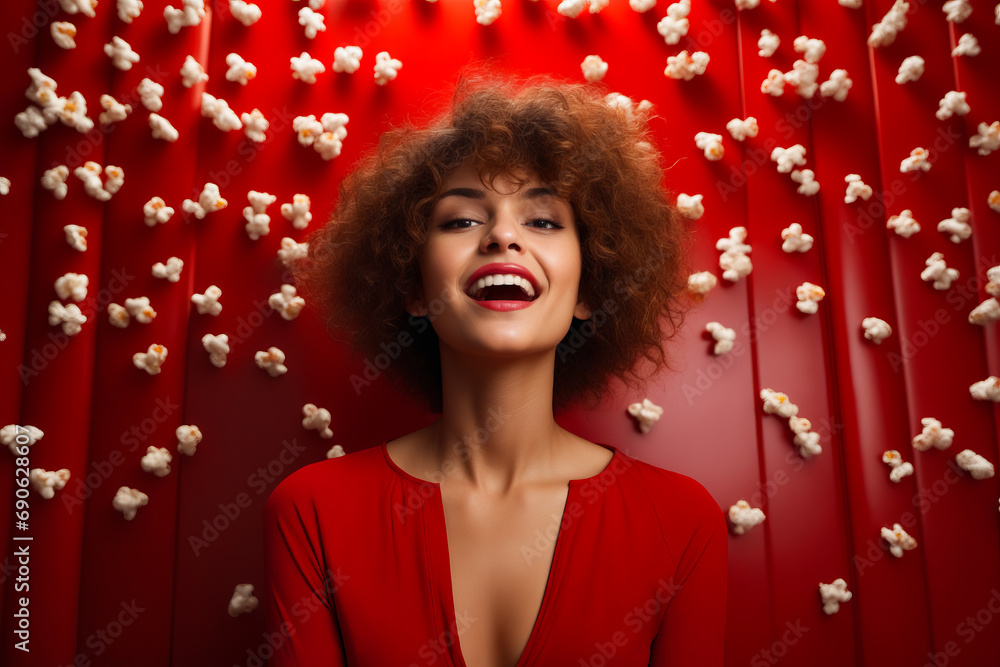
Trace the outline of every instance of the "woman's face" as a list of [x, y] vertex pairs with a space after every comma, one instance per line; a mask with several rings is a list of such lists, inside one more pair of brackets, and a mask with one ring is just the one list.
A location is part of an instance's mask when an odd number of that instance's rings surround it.
[[[534, 175], [519, 191], [508, 175], [499, 175], [489, 190], [481, 183], [477, 172], [468, 162], [447, 177], [443, 195], [436, 201], [430, 217], [427, 239], [419, 257], [422, 286], [417, 297], [407, 300], [407, 311], [414, 315], [428, 315], [442, 344], [472, 355], [515, 357], [554, 349], [568, 332], [573, 317], [588, 319], [592, 313], [580, 299], [581, 253], [578, 232], [570, 204], [545, 187]], [[519, 286], [487, 287], [475, 298], [466, 292], [476, 293], [474, 275], [484, 266], [495, 263], [517, 265], [530, 275], [532, 299]], [[489, 269], [482, 275], [517, 274], [515, 268]]]

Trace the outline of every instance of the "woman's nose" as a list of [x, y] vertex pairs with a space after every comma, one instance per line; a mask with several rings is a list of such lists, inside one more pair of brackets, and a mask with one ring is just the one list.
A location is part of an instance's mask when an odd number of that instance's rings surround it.
[[506, 207], [500, 205], [487, 227], [487, 232], [484, 236], [482, 249], [489, 250], [495, 243], [503, 249], [513, 246], [520, 250], [522, 243], [520, 222], [515, 213]]

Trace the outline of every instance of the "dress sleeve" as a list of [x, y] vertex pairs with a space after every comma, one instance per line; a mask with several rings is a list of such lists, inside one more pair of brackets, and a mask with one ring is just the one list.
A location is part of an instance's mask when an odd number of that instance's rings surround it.
[[651, 648], [650, 667], [679, 667], [691, 665], [702, 667], [723, 667], [727, 592], [728, 550], [728, 528], [725, 517], [713, 499], [705, 517], [697, 526], [691, 539], [681, 556], [673, 581], [679, 585], [669, 603]]
[[346, 655], [332, 597], [333, 585], [330, 579], [330, 567], [326, 564], [313, 502], [286, 479], [273, 490], [264, 505], [264, 560], [266, 576], [265, 611], [266, 630], [273, 652], [269, 667], [322, 665], [326, 667], [347, 667]]

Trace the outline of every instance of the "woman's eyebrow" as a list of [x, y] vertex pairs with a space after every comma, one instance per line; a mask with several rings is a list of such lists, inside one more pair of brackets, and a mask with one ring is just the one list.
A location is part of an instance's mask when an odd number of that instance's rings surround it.
[[[443, 199], [449, 196], [457, 196], [478, 199], [485, 199], [485, 191], [480, 189], [463, 187], [452, 188], [443, 193], [438, 199]], [[519, 198], [524, 199], [532, 199], [547, 196], [558, 197], [557, 193], [551, 188], [547, 187], [536, 187], [520, 191]]]

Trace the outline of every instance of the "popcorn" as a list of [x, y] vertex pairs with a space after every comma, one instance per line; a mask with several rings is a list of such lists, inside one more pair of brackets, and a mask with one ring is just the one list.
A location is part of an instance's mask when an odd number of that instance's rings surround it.
[[777, 392], [769, 388], [765, 388], [760, 391], [759, 396], [763, 402], [763, 409], [766, 414], [776, 414], [785, 418], [791, 418], [796, 416], [798, 412], [798, 406], [791, 402], [789, 398], [785, 393]]
[[282, 318], [289, 321], [294, 319], [298, 316], [305, 304], [304, 298], [296, 295], [296, 288], [290, 284], [283, 284], [279, 292], [271, 294], [268, 301], [269, 305], [282, 316]]
[[171, 256], [168, 260], [166, 264], [158, 262], [152, 266], [152, 276], [159, 278], [164, 278], [171, 282], [175, 283], [179, 281], [180, 277], [180, 273], [183, 268], [184, 262], [179, 258], [175, 256]]
[[31, 101], [46, 109], [56, 102], [55, 92], [57, 85], [55, 80], [43, 74], [39, 68], [28, 68], [27, 73], [32, 81], [31, 85], [25, 92], [26, 97]]
[[584, 76], [589, 82], [596, 82], [602, 80], [606, 74], [609, 66], [608, 63], [604, 62], [599, 55], [588, 55], [581, 64], [581, 69]]
[[161, 98], [164, 93], [164, 87], [148, 78], [144, 78], [139, 83], [136, 90], [140, 97], [142, 104], [150, 111], [156, 112], [162, 108], [162, 102]]
[[697, 298], [703, 298], [713, 288], [717, 285], [717, 278], [711, 272], [705, 271], [689, 274], [687, 287], [689, 292]]
[[245, 228], [251, 240], [258, 240], [261, 236], [269, 234], [270, 217], [266, 212], [266, 207], [275, 202], [277, 197], [268, 193], [251, 190], [247, 193], [250, 206], [243, 208], [243, 215], [247, 222]]
[[895, 0], [893, 5], [880, 22], [874, 24], [866, 44], [873, 47], [887, 46], [894, 41], [899, 31], [905, 28], [907, 21], [906, 15], [910, 4], [904, 0]]
[[886, 450], [882, 456], [882, 461], [890, 466], [890, 480], [897, 484], [903, 477], [912, 475], [914, 471], [912, 464], [908, 462], [903, 461], [900, 454], [897, 450]]
[[230, 131], [242, 129], [242, 125], [239, 118], [224, 99], [217, 98], [206, 92], [203, 91], [201, 112], [203, 117], [210, 117], [217, 128], [223, 131]]
[[822, 97], [828, 97], [832, 96], [835, 100], [841, 102], [845, 100], [853, 82], [848, 76], [847, 71], [843, 69], [834, 69], [828, 80], [820, 85], [820, 92]]
[[948, 0], [942, 5], [942, 10], [946, 15], [946, 20], [951, 22], [958, 23], [964, 22], [972, 13], [972, 7], [968, 0]]
[[25, 138], [34, 138], [42, 131], [46, 130], [48, 125], [42, 113], [37, 107], [29, 106], [26, 110], [15, 115], [15, 125]]
[[334, 445], [331, 449], [327, 451], [326, 456], [327, 460], [328, 459], [339, 457], [346, 455], [345, 451], [341, 445]]
[[59, 165], [45, 171], [41, 179], [41, 184], [43, 188], [51, 191], [56, 199], [64, 199], [67, 193], [68, 187], [65, 183], [68, 177], [69, 173], [68, 167], [64, 165]]
[[131, 105], [119, 103], [115, 98], [107, 94], [102, 94], [100, 98], [100, 106], [106, 110], [100, 114], [98, 120], [102, 125], [106, 125], [124, 120], [132, 110]]
[[803, 170], [793, 170], [790, 175], [792, 180], [800, 184], [797, 189], [797, 193], [807, 196], [815, 195], [820, 190], [820, 185], [814, 179], [814, 172], [808, 168]]
[[307, 52], [302, 52], [300, 57], [290, 57], [290, 64], [293, 71], [292, 77], [301, 80], [306, 83], [313, 84], [316, 82], [316, 74], [321, 73], [325, 71], [325, 67], [321, 61], [312, 58]]
[[743, 242], [747, 235], [747, 229], [741, 226], [730, 229], [728, 238], [719, 239], [716, 244], [716, 249], [722, 252], [719, 261], [719, 265], [723, 270], [723, 279], [734, 282], [747, 275], [752, 271], [752, 261], [747, 255], [753, 248]]
[[120, 328], [125, 328], [128, 326], [130, 319], [128, 312], [123, 306], [115, 303], [110, 303], [107, 308], [109, 317], [109, 323], [113, 326]]
[[220, 288], [211, 284], [204, 294], [195, 294], [191, 296], [191, 301], [195, 304], [199, 314], [203, 314], [207, 313], [216, 317], [221, 311], [223, 306], [219, 302], [222, 292]]
[[140, 56], [131, 47], [129, 43], [115, 35], [110, 42], [104, 45], [104, 51], [112, 61], [115, 67], [124, 71], [131, 69], [132, 65], [140, 60]]
[[241, 614], [251, 612], [258, 607], [258, 599], [252, 595], [253, 589], [253, 584], [245, 583], [236, 586], [228, 607], [229, 616], [236, 617]]
[[785, 83], [784, 73], [780, 70], [776, 69], [770, 69], [767, 78], [761, 83], [761, 92], [775, 97], [783, 95]]
[[86, 298], [89, 279], [86, 275], [74, 273], [66, 273], [55, 281], [54, 288], [60, 299], [64, 301], [72, 297], [73, 301], [80, 302]]
[[249, 113], [244, 112], [241, 116], [244, 132], [249, 140], [259, 143], [265, 141], [265, 131], [269, 128], [269, 123], [259, 109], [255, 108]]
[[757, 44], [759, 49], [758, 55], [762, 57], [772, 57], [779, 45], [780, 41], [779, 37], [774, 33], [767, 29], [763, 29], [760, 34]]
[[872, 196], [872, 189], [861, 180], [861, 176], [857, 174], [850, 174], [844, 178], [847, 183], [846, 194], [844, 199], [845, 203], [852, 203], [860, 197], [866, 201]]
[[312, 146], [326, 161], [339, 155], [342, 149], [342, 141], [348, 133], [344, 126], [349, 122], [349, 117], [342, 113], [327, 113], [322, 115], [321, 122], [317, 122], [314, 115], [296, 117], [293, 121], [293, 130], [296, 131], [299, 144], [305, 146]]
[[806, 163], [805, 156], [806, 148], [800, 144], [796, 144], [788, 148], [776, 147], [771, 152], [770, 159], [777, 163], [777, 171], [780, 173], [787, 173], [791, 171], [795, 165], [801, 166]]
[[799, 35], [793, 42], [793, 47], [795, 51], [802, 54], [806, 62], [813, 64], [818, 63], [826, 51], [826, 45], [822, 40], [813, 38], [808, 38], [804, 35]]
[[248, 3], [244, 0], [230, 0], [229, 5], [230, 13], [245, 26], [249, 27], [259, 21], [262, 15], [260, 7], [256, 4]]
[[101, 168], [98, 163], [91, 161], [87, 161], [84, 165], [75, 169], [73, 174], [83, 181], [84, 187], [87, 194], [101, 201], [106, 201], [111, 198], [112, 193], [106, 189], [101, 180]]
[[68, 224], [63, 227], [66, 237], [67, 243], [75, 249], [82, 252], [87, 249], [87, 240], [86, 242], [87, 231], [84, 227], [73, 224]]
[[968, 320], [971, 324], [975, 324], [985, 326], [991, 322], [1000, 321], [1000, 301], [995, 297], [990, 297], [981, 303], [969, 313]]
[[19, 451], [21, 447], [29, 447], [42, 438], [44, 434], [41, 430], [34, 426], [30, 425], [21, 425], [11, 424], [0, 428], [0, 443], [8, 447], [14, 456], [20, 456]]
[[119, 18], [124, 22], [131, 24], [133, 19], [139, 16], [143, 8], [143, 4], [141, 0], [117, 0], [117, 9]]
[[267, 351], [257, 351], [254, 358], [257, 366], [267, 371], [271, 377], [276, 377], [287, 372], [288, 368], [284, 365], [285, 357], [283, 351], [275, 347], [269, 347]]
[[498, 18], [501, 13], [501, 5], [500, 0], [474, 0], [474, 5], [477, 24], [486, 25], [490, 25]]
[[803, 60], [796, 60], [791, 71], [783, 73], [783, 77], [786, 82], [794, 86], [797, 93], [804, 98], [812, 98], [819, 86], [816, 82], [818, 78], [819, 70], [818, 65], [813, 64]]
[[928, 282], [933, 281], [934, 289], [943, 290], [949, 289], [951, 282], [959, 277], [959, 272], [955, 269], [947, 267], [941, 252], [935, 252], [924, 262], [928, 267], [921, 272], [921, 279]]
[[703, 195], [699, 194], [690, 196], [681, 192], [678, 197], [676, 206], [679, 212], [686, 217], [693, 220], [700, 219], [704, 213], [704, 207], [702, 203]]
[[747, 501], [742, 499], [733, 505], [729, 507], [728, 514], [729, 520], [734, 524], [733, 533], [740, 535], [745, 534], [746, 531], [763, 522], [766, 517], [761, 509], [751, 507]]
[[899, 523], [895, 523], [892, 529], [881, 527], [881, 536], [889, 545], [889, 549], [893, 556], [899, 558], [903, 556], [904, 550], [911, 550], [917, 547], [917, 541], [909, 535], [902, 527]]
[[636, 12], [643, 13], [653, 8], [656, 4], [656, 0], [629, 0], [630, 7]]
[[989, 125], [984, 122], [980, 122], [977, 127], [977, 135], [969, 137], [969, 148], [978, 148], [978, 154], [984, 156], [988, 155], [993, 151], [1000, 150], [1000, 121], [995, 121]]
[[383, 51], [376, 54], [376, 63], [374, 67], [374, 73], [375, 83], [379, 85], [384, 85], [388, 82], [395, 79], [402, 66], [402, 62], [397, 59], [391, 58], [388, 52]]
[[912, 445], [915, 450], [920, 451], [926, 451], [932, 446], [939, 450], [944, 450], [951, 446], [955, 432], [949, 428], [944, 428], [940, 421], [931, 417], [926, 417], [921, 419], [923, 427], [922, 433], [916, 436], [912, 440]]
[[822, 453], [822, 448], [819, 443], [820, 435], [819, 433], [811, 431], [811, 421], [805, 418], [794, 416], [789, 419], [789, 426], [795, 434], [794, 438], [794, 442], [799, 448], [799, 453], [804, 459], [808, 459], [815, 455]]
[[216, 367], [221, 368], [225, 366], [227, 361], [227, 356], [230, 351], [230, 347], [228, 343], [228, 335], [224, 334], [219, 335], [207, 334], [202, 337], [202, 344], [204, 348], [209, 354], [210, 362]]
[[889, 324], [880, 318], [872, 317], [863, 318], [861, 325], [864, 330], [864, 334], [865, 338], [872, 341], [876, 344], [880, 344], [886, 338], [891, 335], [892, 330]]
[[648, 398], [644, 398], [641, 403], [633, 403], [628, 406], [627, 410], [630, 415], [635, 418], [642, 433], [648, 433], [654, 424], [659, 420], [663, 413], [663, 408], [651, 402]]
[[[587, 3], [586, 0], [562, 0], [557, 7], [558, 13], [569, 18], [576, 18]], [[589, 5], [589, 13], [597, 13], [602, 9], [607, 6], [609, 0], [590, 0]]]
[[168, 351], [165, 346], [157, 344], [151, 344], [145, 353], [140, 352], [133, 355], [133, 363], [135, 367], [141, 370], [145, 370], [148, 374], [153, 375], [159, 374]]
[[323, 16], [309, 7], [302, 7], [298, 13], [298, 21], [300, 25], [304, 26], [306, 38], [314, 39], [318, 32], [326, 30]]
[[309, 196], [304, 194], [294, 194], [292, 203], [283, 203], [280, 208], [283, 217], [292, 222], [293, 227], [297, 229], [305, 229], [312, 218], [312, 214], [310, 211], [311, 201]]
[[33, 487], [43, 498], [48, 499], [53, 498], [55, 490], [62, 490], [70, 478], [70, 471], [67, 469], [62, 469], [55, 471], [47, 471], [41, 468], [32, 468], [29, 473], [29, 479]]
[[187, 55], [180, 71], [182, 78], [182, 82], [185, 87], [190, 88], [199, 83], [208, 80], [208, 76], [205, 72], [203, 66], [190, 55]]
[[170, 142], [176, 141], [179, 137], [179, 133], [169, 121], [165, 118], [156, 113], [150, 113], [148, 121], [152, 132], [153, 139], [161, 139]]
[[122, 512], [126, 520], [132, 520], [136, 515], [138, 508], [148, 504], [149, 496], [142, 492], [127, 486], [121, 486], [114, 497], [112, 503], [113, 508]]
[[332, 417], [328, 410], [324, 408], [319, 408], [312, 403], [308, 403], [303, 406], [302, 410], [304, 417], [302, 421], [303, 428], [318, 430], [320, 436], [324, 438], [332, 438], [333, 432], [329, 427]]
[[887, 221], [887, 229], [893, 229], [899, 235], [908, 238], [922, 229], [919, 224], [912, 216], [912, 211], [908, 209], [904, 209], [900, 214], [891, 216]]
[[931, 165], [928, 160], [929, 153], [925, 148], [917, 147], [912, 150], [909, 157], [904, 159], [900, 165], [900, 172], [905, 173], [918, 170], [929, 171]]
[[990, 208], [1000, 214], [1000, 190], [993, 190], [987, 197], [987, 203]]
[[950, 234], [950, 240], [954, 243], [959, 243], [963, 240], [968, 239], [972, 233], [972, 227], [968, 223], [970, 216], [970, 211], [966, 208], [953, 208], [951, 211], [951, 218], [943, 220], [938, 223], [937, 230], [946, 234]]
[[340, 72], [353, 73], [360, 68], [360, 61], [363, 55], [362, 48], [352, 45], [344, 47], [337, 47], [334, 53], [333, 72]]
[[690, 80], [696, 75], [704, 74], [710, 58], [707, 53], [700, 51], [695, 51], [690, 56], [686, 50], [682, 50], [678, 55], [668, 57], [668, 64], [664, 71], [664, 75], [670, 78], [685, 80]]
[[669, 5], [667, 9], [667, 14], [657, 23], [657, 31], [664, 39], [666, 44], [671, 45], [677, 44], [682, 36], [687, 35], [689, 28], [689, 21], [687, 17], [691, 9], [690, 0], [679, 0], [679, 1]]
[[209, 213], [224, 209], [228, 203], [224, 198], [222, 198], [217, 185], [211, 182], [207, 182], [200, 194], [197, 202], [187, 199], [182, 202], [182, 210], [188, 213], [194, 214], [196, 218], [202, 219]]
[[147, 451], [140, 461], [141, 468], [146, 472], [152, 473], [158, 477], [163, 477], [170, 473], [170, 463], [172, 456], [166, 448], [158, 447], [152, 445], [147, 447]]
[[732, 350], [736, 335], [735, 330], [724, 326], [720, 322], [713, 321], [705, 324], [705, 330], [712, 335], [716, 342], [713, 350], [713, 354], [718, 355], [726, 353]]
[[910, 56], [903, 60], [898, 70], [898, 73], [895, 79], [896, 83], [901, 85], [907, 82], [918, 80], [923, 74], [925, 67], [925, 62], [923, 58], [919, 56]]
[[71, 22], [61, 22], [57, 21], [50, 24], [50, 33], [54, 41], [60, 48], [67, 49], [71, 49], [76, 47], [75, 38], [77, 31], [76, 27]]
[[106, 178], [104, 184], [104, 190], [112, 195], [118, 192], [124, 183], [124, 172], [122, 168], [112, 165], [107, 165], [104, 170]]
[[59, 3], [63, 10], [70, 14], [74, 14], [80, 12], [89, 17], [93, 18], [95, 15], [96, 0], [59, 0]]
[[148, 324], [156, 317], [156, 313], [150, 305], [148, 297], [143, 296], [138, 298], [126, 298], [124, 306], [127, 312], [138, 321], [144, 324]]
[[748, 137], [756, 137], [759, 131], [756, 117], [750, 116], [745, 119], [734, 118], [726, 124], [726, 128], [735, 141], [743, 141]]
[[968, 448], [956, 454], [955, 459], [958, 465], [963, 469], [969, 472], [974, 479], [980, 480], [990, 478], [994, 476], [994, 466], [988, 460]]
[[150, 227], [154, 227], [157, 223], [166, 223], [175, 212], [172, 207], [166, 206], [164, 200], [159, 197], [155, 196], [143, 205], [144, 220], [145, 224]]
[[782, 230], [781, 237], [783, 239], [782, 250], [787, 253], [798, 252], [805, 252], [812, 248], [814, 240], [812, 236], [803, 232], [802, 227], [799, 223], [791, 223], [788, 227]]
[[838, 0], [838, 3], [842, 6], [850, 8], [857, 9], [862, 6], [862, 0]]
[[957, 46], [951, 52], [951, 56], [966, 56], [973, 57], [977, 55], [981, 52], [981, 48], [976, 37], [968, 32], [960, 36]]
[[289, 237], [283, 237], [281, 241], [281, 246], [277, 252], [279, 258], [286, 267], [290, 268], [291, 264], [296, 261], [307, 257], [308, 243], [299, 243]]
[[[604, 100], [610, 107], [623, 110], [630, 120], [636, 117], [636, 112], [642, 112], [652, 107], [652, 103], [645, 99], [641, 100], [636, 106], [630, 97], [614, 92], [605, 95]], [[648, 142], [638, 142], [640, 146], [645, 143], [648, 147]]]
[[0, 195], [5, 195], [9, 194], [10, 190], [11, 183], [9, 179], [5, 177], [0, 177]]
[[204, 0], [182, 0], [183, 3], [181, 8], [175, 8], [171, 5], [166, 6], [163, 14], [168, 26], [168, 31], [172, 34], [177, 34], [181, 27], [198, 26], [205, 15]]
[[[735, 4], [738, 10], [755, 8], [760, 5], [760, 0], [735, 0]], [[775, 2], [777, 0], [771, 0], [771, 2]]]
[[[844, 579], [838, 578], [829, 584], [819, 583], [819, 589], [824, 613], [828, 615], [835, 613], [840, 610], [840, 602], [849, 601], [852, 597], [852, 593], [847, 590], [847, 585]], [[842, 0], [841, 4], [845, 4]]]
[[821, 287], [810, 282], [804, 282], [796, 288], [796, 296], [798, 300], [796, 304], [797, 309], [801, 312], [809, 314], [815, 314], [818, 309], [818, 304], [825, 296], [825, 292]]
[[63, 306], [59, 301], [53, 300], [48, 307], [48, 321], [50, 325], [61, 325], [62, 331], [68, 336], [77, 335], [82, 329], [81, 325], [87, 321], [87, 317], [83, 315], [79, 307], [75, 304], [71, 304], [67, 306]]
[[244, 60], [241, 56], [236, 53], [229, 53], [225, 61], [228, 67], [225, 77], [228, 81], [237, 82], [244, 86], [257, 75], [257, 67], [251, 63]]
[[175, 435], [178, 441], [177, 451], [191, 457], [195, 454], [197, 446], [203, 438], [203, 434], [196, 425], [181, 425], [175, 429]]
[[966, 101], [966, 92], [950, 91], [939, 101], [939, 108], [935, 115], [940, 120], [944, 120], [951, 117], [954, 114], [960, 115], [965, 115], [971, 110]]
[[987, 379], [977, 382], [970, 386], [969, 391], [973, 399], [980, 400], [991, 400], [995, 402], [1000, 402], [1000, 377], [996, 376], [989, 376]]
[[722, 136], [717, 134], [702, 132], [698, 132], [695, 136], [695, 141], [698, 148], [703, 149], [705, 157], [709, 160], [714, 161], [720, 160], [724, 154], [724, 148], [722, 144]]

